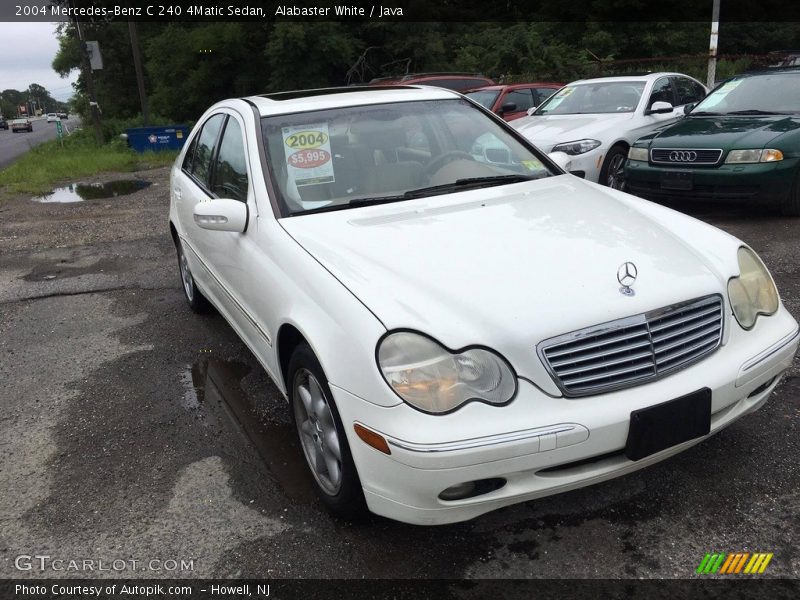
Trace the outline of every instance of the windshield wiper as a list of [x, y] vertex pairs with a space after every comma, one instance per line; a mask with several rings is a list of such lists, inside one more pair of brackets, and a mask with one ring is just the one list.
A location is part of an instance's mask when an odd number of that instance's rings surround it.
[[407, 191], [402, 197], [406, 199], [422, 197], [439, 193], [445, 193], [452, 190], [471, 188], [489, 187], [495, 185], [500, 185], [533, 180], [537, 178], [526, 175], [516, 174], [476, 177], [459, 179], [454, 182], [450, 183], [411, 190]]
[[451, 183], [410, 190], [400, 195], [394, 195], [373, 197], [355, 198], [345, 203], [338, 203], [292, 213], [292, 216], [296, 216], [310, 214], [340, 210], [351, 208], [389, 203], [440, 194], [463, 189], [478, 188], [534, 180], [538, 178], [520, 174], [503, 175], [467, 178], [459, 179]]
[[732, 111], [725, 114], [732, 115], [775, 115], [786, 114], [772, 111], [767, 111], [755, 109], [750, 109], [746, 110]]
[[722, 113], [717, 112], [705, 111], [691, 111], [688, 116], [721, 116]]

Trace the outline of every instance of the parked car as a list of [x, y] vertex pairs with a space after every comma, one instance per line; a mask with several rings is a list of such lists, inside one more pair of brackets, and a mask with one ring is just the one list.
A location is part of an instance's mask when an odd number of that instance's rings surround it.
[[[675, 211], [569, 176], [507, 125], [452, 91], [410, 86], [399, 88], [348, 88], [266, 95], [220, 101], [201, 116], [171, 170], [169, 223], [186, 300], [194, 311], [212, 303], [256, 356], [287, 400], [303, 453], [323, 503], [345, 516], [364, 508], [409, 523], [438, 524], [464, 520], [507, 505], [576, 488], [627, 473], [681, 452], [763, 405], [792, 361], [798, 345], [798, 325], [782, 304], [770, 273], [752, 249], [732, 236]], [[504, 147], [507, 162], [490, 162], [472, 151], [478, 139]]]
[[418, 73], [395, 77], [376, 78], [369, 82], [369, 86], [406, 85], [425, 85], [445, 88], [457, 91], [462, 91], [494, 84], [494, 81], [479, 74], [469, 73], [437, 72], [435, 73]]
[[9, 127], [8, 123], [4, 117], [0, 116], [0, 129], [4, 129], [8, 131]]
[[746, 74], [732, 78], [718, 87], [693, 109], [686, 118], [671, 126], [642, 137], [631, 148], [625, 172], [628, 189], [637, 195], [655, 199], [669, 197], [697, 200], [715, 199], [736, 200], [776, 206], [787, 216], [800, 216], [800, 78], [800, 69], [785, 69]]
[[55, 113], [47, 113], [46, 118], [47, 123], [59, 121], [59, 116]]
[[33, 132], [33, 127], [32, 122], [29, 118], [25, 117], [19, 117], [21, 118], [14, 119], [9, 122], [9, 124], [13, 133], [24, 131]]
[[568, 169], [575, 174], [617, 189], [622, 187], [624, 179], [624, 166], [629, 146], [638, 138], [656, 128], [675, 122], [684, 115], [683, 106], [697, 102], [705, 96], [707, 89], [701, 83], [687, 76], [676, 73], [653, 73], [648, 75], [607, 77], [577, 81], [567, 85], [536, 109], [529, 111], [531, 116], [515, 120], [512, 126], [545, 152], [563, 152], [571, 157]]
[[519, 83], [519, 84], [487, 86], [464, 92], [466, 96], [499, 115], [507, 121], [514, 120], [526, 116], [529, 109], [534, 108], [541, 104], [564, 85], [557, 83]]

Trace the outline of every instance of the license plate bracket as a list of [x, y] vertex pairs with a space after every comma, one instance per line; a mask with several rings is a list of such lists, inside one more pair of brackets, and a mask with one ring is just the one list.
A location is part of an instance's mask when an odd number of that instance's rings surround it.
[[661, 189], [688, 191], [693, 189], [693, 179], [691, 171], [669, 171], [663, 173], [661, 177]]
[[681, 443], [707, 435], [710, 431], [711, 404], [712, 394], [710, 388], [704, 388], [693, 393], [646, 408], [637, 410], [631, 412], [629, 430], [625, 450], [625, 456], [631, 460], [636, 461]]

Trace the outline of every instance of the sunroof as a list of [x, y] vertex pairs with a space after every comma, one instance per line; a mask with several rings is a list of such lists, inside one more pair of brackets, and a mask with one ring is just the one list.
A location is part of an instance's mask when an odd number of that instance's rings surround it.
[[344, 93], [369, 91], [384, 90], [417, 89], [412, 86], [393, 85], [391, 86], [354, 86], [291, 91], [268, 94], [264, 94], [260, 96], [269, 99], [277, 101], [282, 101], [310, 97]]

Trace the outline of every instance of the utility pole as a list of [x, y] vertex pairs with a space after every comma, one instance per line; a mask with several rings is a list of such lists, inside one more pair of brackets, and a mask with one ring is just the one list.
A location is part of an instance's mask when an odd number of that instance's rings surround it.
[[129, 21], [128, 23], [135, 70], [136, 74], [138, 90], [143, 118], [143, 125], [147, 126], [149, 123], [149, 110], [147, 98], [145, 90], [142, 65], [137, 26], [135, 21]]
[[[96, 140], [99, 144], [103, 144], [103, 136], [99, 108], [95, 92], [93, 73], [90, 65], [85, 42], [78, 18], [75, 16], [73, 21], [78, 34], [80, 44], [81, 66], [85, 80], [90, 102], [90, 114], [94, 127]], [[70, 7], [73, 5], [73, 0], [69, 0]]]
[[708, 64], [707, 87], [710, 89], [714, 87], [716, 76], [716, 67], [718, 40], [719, 24], [720, 0], [713, 0], [712, 19], [710, 41]]

